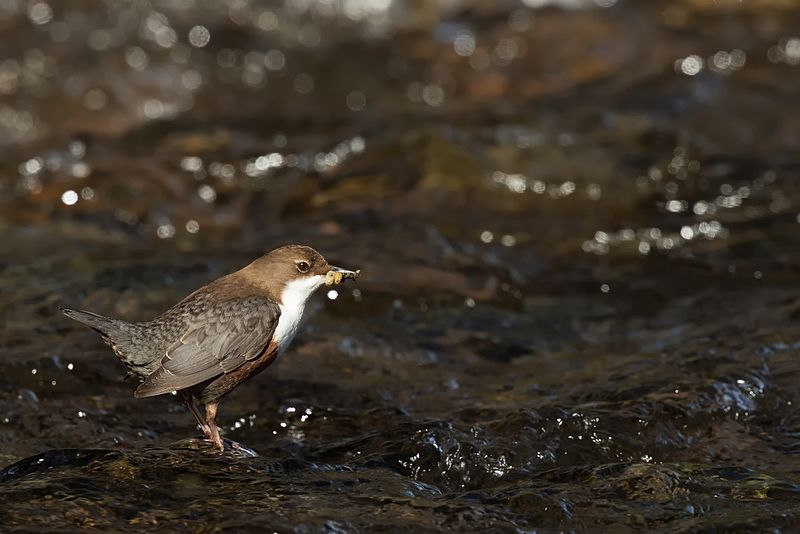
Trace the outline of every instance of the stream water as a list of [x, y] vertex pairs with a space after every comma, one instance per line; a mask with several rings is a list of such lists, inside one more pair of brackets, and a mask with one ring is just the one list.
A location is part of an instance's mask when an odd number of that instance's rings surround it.
[[[333, 532], [791, 531], [800, 519], [800, 105], [800, 10], [793, 1], [361, 1], [211, 2], [172, 0], [97, 3], [0, 0], [0, 531], [102, 530]], [[362, 278], [314, 298], [305, 326], [280, 362], [224, 399], [219, 412], [226, 436], [259, 452], [257, 459], [222, 456], [187, 439], [197, 435], [192, 418], [173, 396], [134, 400], [122, 366], [95, 333], [61, 316], [61, 304], [132, 320], [151, 319], [198, 286], [242, 266], [273, 246], [292, 242], [313, 245], [339, 266], [362, 269]]]

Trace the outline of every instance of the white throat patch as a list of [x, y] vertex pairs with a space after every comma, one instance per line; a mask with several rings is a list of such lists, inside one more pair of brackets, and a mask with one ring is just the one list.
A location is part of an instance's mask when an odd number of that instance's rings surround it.
[[295, 280], [286, 284], [281, 296], [280, 308], [281, 312], [273, 337], [278, 346], [278, 355], [282, 353], [292, 340], [298, 331], [303, 315], [307, 300], [324, 282], [324, 276], [316, 275], [306, 278]]

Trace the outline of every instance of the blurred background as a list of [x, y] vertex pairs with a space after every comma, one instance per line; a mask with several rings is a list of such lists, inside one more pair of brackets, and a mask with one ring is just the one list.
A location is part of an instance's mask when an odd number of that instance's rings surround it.
[[[92, 527], [116, 531], [147, 526], [195, 530], [269, 528], [277, 532], [444, 531], [793, 529], [800, 517], [800, 422], [798, 384], [800, 233], [800, 5], [791, 0], [230, 0], [43, 1], [0, 0], [0, 467], [22, 462], [0, 474], [0, 525], [20, 529]], [[221, 460], [208, 452], [187, 451], [180, 441], [194, 434], [191, 416], [170, 397], [134, 401], [121, 365], [95, 334], [58, 314], [61, 303], [131, 320], [151, 319], [202, 284], [242, 266], [276, 245], [295, 242], [315, 246], [336, 265], [363, 269], [363, 278], [316, 296], [305, 327], [283, 360], [224, 400], [220, 418], [228, 436], [259, 451], [260, 459]]]

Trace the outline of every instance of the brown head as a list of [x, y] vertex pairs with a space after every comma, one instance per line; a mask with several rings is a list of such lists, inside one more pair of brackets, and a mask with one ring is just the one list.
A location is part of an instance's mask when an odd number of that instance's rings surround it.
[[253, 284], [265, 289], [275, 301], [280, 303], [287, 300], [305, 300], [317, 289], [323, 285], [331, 285], [349, 278], [356, 279], [361, 271], [350, 271], [330, 265], [322, 255], [311, 247], [300, 245], [286, 245], [277, 248], [262, 256], [243, 269], [241, 273]]

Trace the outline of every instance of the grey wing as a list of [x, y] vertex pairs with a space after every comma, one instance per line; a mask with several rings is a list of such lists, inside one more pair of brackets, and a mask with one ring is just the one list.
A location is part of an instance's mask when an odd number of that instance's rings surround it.
[[136, 390], [135, 397], [149, 397], [187, 388], [236, 369], [247, 361], [258, 357], [267, 347], [273, 335], [280, 313], [278, 306], [265, 298], [252, 298], [213, 304], [201, 314], [190, 320], [183, 334], [166, 351], [159, 368], [149, 376]]

